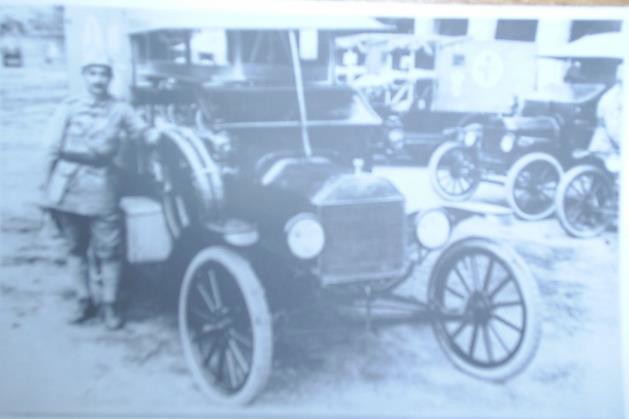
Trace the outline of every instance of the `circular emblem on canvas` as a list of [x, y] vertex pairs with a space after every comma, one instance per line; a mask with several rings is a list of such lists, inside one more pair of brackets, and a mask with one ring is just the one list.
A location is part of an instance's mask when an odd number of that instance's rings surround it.
[[504, 66], [503, 61], [499, 54], [494, 51], [489, 50], [485, 50], [477, 54], [472, 65], [472, 73], [473, 79], [480, 87], [489, 88], [494, 87], [499, 83], [502, 78], [504, 70]]

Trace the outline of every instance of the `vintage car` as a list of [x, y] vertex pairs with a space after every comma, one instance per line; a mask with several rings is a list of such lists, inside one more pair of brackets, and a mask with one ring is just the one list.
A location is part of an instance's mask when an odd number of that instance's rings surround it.
[[579, 162], [563, 175], [556, 194], [556, 204], [557, 216], [563, 229], [573, 237], [584, 238], [594, 237], [601, 234], [606, 228], [616, 226], [618, 218], [620, 159], [618, 155], [585, 151], [577, 151], [575, 158]]
[[[433, 208], [406, 214], [404, 195], [388, 180], [368, 172], [362, 161], [370, 132], [380, 130], [382, 121], [362, 97], [349, 87], [335, 84], [328, 64], [332, 36], [335, 31], [381, 28], [373, 19], [255, 19], [196, 16], [203, 23], [178, 21], [171, 16], [151, 18], [143, 12], [143, 20], [130, 26], [134, 68], [134, 100], [157, 125], [161, 120], [163, 136], [155, 148], [140, 153], [136, 181], [143, 184], [121, 202], [127, 221], [127, 257], [131, 263], [160, 262], [167, 266], [180, 266], [182, 271], [170, 270], [171, 280], [181, 282], [178, 309], [180, 338], [187, 364], [201, 391], [216, 403], [248, 404], [262, 391], [271, 372], [279, 318], [310, 305], [306, 301], [361, 310], [370, 324], [384, 317], [388, 321], [429, 321], [444, 352], [458, 369], [479, 378], [502, 382], [525, 368], [535, 353], [541, 336], [537, 285], [523, 261], [505, 246], [487, 238], [473, 237], [451, 240], [454, 226], [464, 218], [489, 212], [500, 216], [505, 208], [480, 209], [470, 204]], [[198, 28], [221, 28], [227, 59], [223, 64], [192, 65], [190, 43]], [[414, 268], [436, 252], [440, 253], [430, 274], [422, 280], [428, 283], [428, 295], [404, 295], [395, 290], [414, 274]], [[175, 106], [184, 123], [170, 123], [165, 108]], [[184, 63], [178, 62], [181, 42], [186, 45]], [[317, 47], [305, 54], [306, 44]]]
[[512, 112], [515, 96], [533, 87], [533, 68], [534, 46], [530, 43], [501, 40], [476, 40], [468, 38], [437, 35], [423, 36], [412, 34], [366, 33], [339, 37], [335, 39], [337, 65], [336, 72], [339, 81], [350, 84], [366, 95], [374, 108], [385, 120], [385, 133], [376, 145], [376, 152], [395, 158], [411, 158], [418, 162], [426, 162], [434, 149], [449, 138], [444, 132], [453, 127], [461, 127], [492, 115]]
[[[486, 181], [505, 185], [507, 199], [516, 216], [525, 220], [539, 220], [551, 215], [555, 208], [555, 193], [563, 171], [576, 164], [572, 156], [575, 149], [587, 148], [597, 123], [596, 109], [599, 99], [609, 87], [623, 53], [618, 34], [611, 33], [587, 36], [548, 53], [540, 54], [540, 60], [562, 60], [567, 67], [563, 83], [550, 85], [527, 95], [518, 106], [517, 111], [512, 115], [491, 117], [451, 131], [452, 139], [439, 147], [432, 156], [429, 165], [433, 188], [444, 198], [453, 201], [466, 200], [472, 196], [480, 183]], [[598, 49], [590, 47], [594, 39], [601, 44]]]

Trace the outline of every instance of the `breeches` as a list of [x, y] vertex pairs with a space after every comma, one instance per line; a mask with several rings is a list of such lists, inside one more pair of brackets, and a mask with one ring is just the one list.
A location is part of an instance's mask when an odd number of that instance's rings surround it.
[[90, 245], [95, 256], [101, 260], [106, 260], [119, 259], [122, 255], [123, 240], [122, 221], [119, 213], [115, 213], [103, 215], [87, 216], [64, 212], [57, 212], [56, 215], [63, 235], [70, 254], [76, 256], [85, 256]]
[[[96, 216], [85, 216], [63, 212], [56, 212], [55, 216], [62, 231], [68, 250], [68, 263], [77, 296], [83, 298], [95, 297], [92, 292], [95, 278], [90, 278], [90, 273], [99, 272], [102, 283], [102, 300], [106, 303], [113, 303], [117, 298], [122, 263], [123, 233], [120, 215], [116, 213]], [[98, 261], [98, 269], [90, 269], [88, 251], [91, 247], [94, 258]]]

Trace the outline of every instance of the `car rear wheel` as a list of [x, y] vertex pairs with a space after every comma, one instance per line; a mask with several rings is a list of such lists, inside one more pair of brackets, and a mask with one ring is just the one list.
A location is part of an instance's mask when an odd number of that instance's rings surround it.
[[494, 381], [504, 381], [522, 371], [530, 362], [538, 348], [541, 331], [541, 321], [538, 306], [539, 296], [535, 281], [523, 262], [516, 254], [494, 241], [480, 238], [468, 238], [457, 242], [442, 254], [431, 275], [429, 290], [430, 301], [439, 309], [432, 326], [440, 345], [454, 365], [464, 372], [479, 378]]
[[433, 187], [438, 194], [443, 198], [450, 201], [462, 201], [470, 198], [479, 186], [481, 178], [477, 160], [475, 150], [464, 146], [457, 143], [449, 142], [438, 147], [433, 154], [429, 162], [429, 173]]
[[565, 231], [573, 237], [582, 238], [594, 237], [601, 234], [608, 226], [615, 200], [614, 186], [607, 173], [600, 168], [590, 165], [581, 165], [573, 168], [566, 173], [559, 185], [556, 199], [557, 215], [561, 225]]
[[523, 220], [539, 220], [549, 216], [555, 211], [555, 195], [563, 170], [557, 159], [548, 153], [535, 152], [524, 156], [517, 160], [508, 173], [506, 185], [508, 202], [516, 215]]
[[186, 271], [179, 298], [179, 324], [180, 338], [186, 360], [198, 386], [207, 397], [221, 404], [240, 405], [249, 403], [264, 388], [270, 373], [273, 352], [272, 331], [272, 321], [263, 288], [250, 265], [243, 257], [231, 250], [223, 247], [209, 247], [202, 250], [193, 258]]
[[182, 232], [191, 225], [200, 225], [207, 219], [215, 218], [220, 211], [223, 201], [223, 183], [218, 165], [212, 159], [202, 140], [195, 135], [191, 130], [180, 127], [171, 127], [165, 131], [157, 148], [159, 165], [161, 173], [162, 191], [162, 199], [166, 220], [169, 228], [174, 237], [179, 237]]

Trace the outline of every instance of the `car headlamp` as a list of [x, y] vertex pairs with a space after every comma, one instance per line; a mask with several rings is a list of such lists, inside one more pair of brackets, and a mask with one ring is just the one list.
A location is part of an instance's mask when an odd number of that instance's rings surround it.
[[449, 217], [445, 210], [441, 209], [432, 209], [420, 213], [415, 220], [415, 232], [416, 238], [420, 245], [431, 250], [440, 248], [449, 242], [452, 231], [452, 225]]
[[619, 173], [621, 168], [621, 162], [619, 157], [617, 156], [608, 156], [605, 160], [605, 166], [607, 170], [611, 173], [616, 174], [614, 173]]
[[319, 255], [323, 249], [325, 242], [325, 233], [320, 223], [314, 214], [306, 213], [300, 213], [292, 218], [286, 223], [285, 228], [287, 243], [290, 250], [298, 259], [310, 259]]
[[398, 149], [402, 147], [404, 142], [405, 134], [403, 128], [393, 128], [388, 131], [387, 136], [389, 143], [394, 149]]
[[464, 144], [468, 147], [470, 147], [474, 146], [480, 135], [478, 131], [474, 130], [468, 130], [464, 133], [463, 140]]
[[508, 133], [503, 136], [500, 142], [500, 147], [503, 152], [508, 153], [512, 151], [514, 147], [516, 140], [516, 136], [512, 133]]

